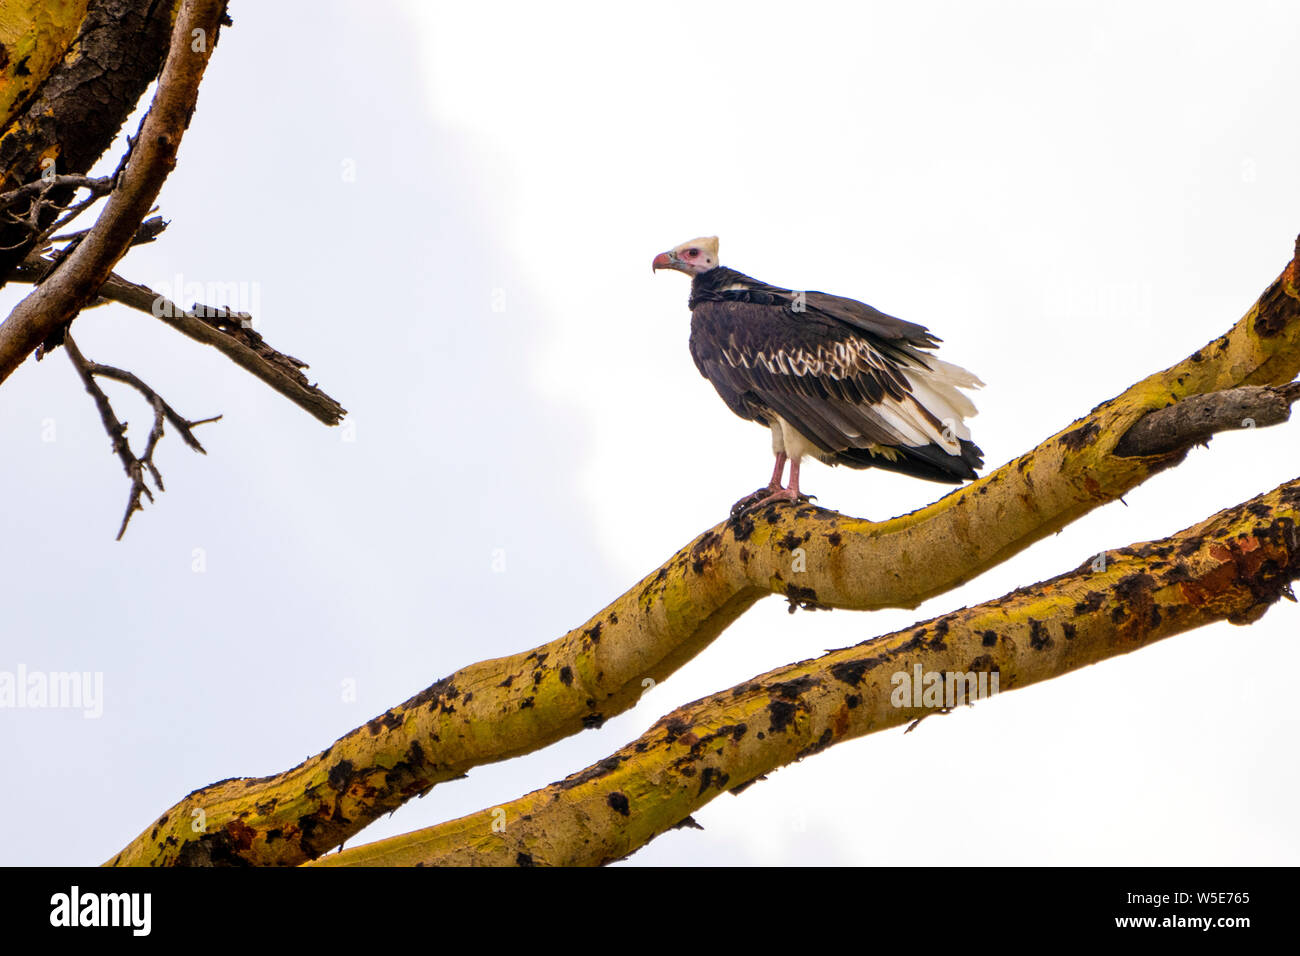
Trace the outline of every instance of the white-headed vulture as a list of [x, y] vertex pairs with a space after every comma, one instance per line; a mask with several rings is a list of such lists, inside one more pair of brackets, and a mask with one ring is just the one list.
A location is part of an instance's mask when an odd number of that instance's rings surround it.
[[[652, 269], [672, 269], [692, 276], [690, 350], [696, 365], [735, 414], [770, 427], [776, 464], [769, 484], [736, 504], [737, 509], [774, 501], [800, 501], [799, 464], [804, 455], [855, 468], [881, 468], [952, 485], [976, 477], [983, 458], [963, 420], [977, 414], [972, 401], [958, 389], [982, 386], [976, 375], [932, 355], [940, 340], [921, 325], [891, 317], [859, 301], [815, 291], [797, 291], [770, 285], [719, 264], [717, 236], [691, 240], [653, 258]], [[785, 461], [790, 461], [790, 485], [782, 485]]]

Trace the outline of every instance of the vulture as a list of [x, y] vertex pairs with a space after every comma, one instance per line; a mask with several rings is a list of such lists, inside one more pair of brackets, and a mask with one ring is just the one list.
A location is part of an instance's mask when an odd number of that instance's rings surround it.
[[[973, 373], [937, 358], [932, 352], [941, 340], [921, 325], [895, 318], [857, 300], [815, 291], [797, 291], [768, 284], [719, 264], [717, 236], [688, 241], [653, 258], [652, 271], [671, 269], [692, 276], [690, 352], [697, 367], [736, 416], [770, 427], [775, 465], [769, 484], [737, 502], [732, 513], [771, 502], [808, 500], [799, 487], [800, 461], [810, 455], [826, 463], [861, 469], [880, 468], [931, 481], [956, 484], [975, 477], [984, 460], [963, 420], [977, 414], [972, 401], [960, 391], [984, 385]], [[789, 486], [782, 485], [786, 462], [790, 465]]]

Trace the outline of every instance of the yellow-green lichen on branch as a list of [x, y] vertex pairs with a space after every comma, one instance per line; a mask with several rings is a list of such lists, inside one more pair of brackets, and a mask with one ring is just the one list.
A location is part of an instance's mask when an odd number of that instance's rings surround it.
[[65, 54], [76, 36], [90, 0], [7, 0], [0, 8], [0, 130], [7, 129], [10, 122]]
[[845, 740], [915, 721], [968, 701], [932, 700], [898, 693], [912, 675], [997, 675], [996, 693], [1028, 686], [1221, 619], [1248, 624], [1282, 596], [1290, 596], [1290, 582], [1300, 575], [1300, 479], [1168, 538], [1111, 551], [1103, 571], [1090, 564], [1048, 581], [807, 662], [778, 669], [673, 711], [632, 743], [584, 771], [514, 801], [429, 828], [321, 858], [315, 865], [596, 865], [621, 858], [668, 829], [691, 823], [690, 814], [725, 791], [736, 792], [768, 773]]

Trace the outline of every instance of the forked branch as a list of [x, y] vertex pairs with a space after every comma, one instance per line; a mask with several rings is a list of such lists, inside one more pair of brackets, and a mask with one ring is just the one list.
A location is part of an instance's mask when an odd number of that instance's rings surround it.
[[[195, 421], [183, 418], [152, 389], [131, 372], [89, 361], [82, 353], [69, 333], [64, 337], [63, 344], [88, 393], [92, 396], [115, 453], [121, 461], [131, 482], [126, 510], [116, 538], [120, 541], [134, 512], [143, 510], [143, 498], [154, 500], [146, 482], [146, 470], [160, 492], [165, 490], [162, 477], [153, 460], [154, 452], [163, 434], [165, 423], [170, 423], [186, 443], [196, 452], [207, 454], [191, 430], [199, 425], [220, 420], [220, 415]], [[154, 412], [153, 425], [140, 456], [133, 453], [126, 435], [127, 424], [118, 419], [107, 396], [95, 380], [96, 376], [115, 380], [128, 385], [140, 392]]]
[[667, 714], [638, 739], [585, 770], [511, 802], [432, 827], [320, 858], [317, 865], [348, 866], [458, 865], [597, 865], [623, 858], [668, 829], [694, 824], [690, 814], [725, 792], [736, 793], [775, 770], [850, 739], [909, 723], [982, 697], [1031, 685], [1216, 621], [1254, 623], [1280, 596], [1295, 600], [1290, 584], [1300, 575], [1300, 481], [1296, 479], [1171, 537], [1107, 552], [1103, 572], [1090, 560], [1074, 571], [982, 604], [916, 624], [912, 627], [767, 673]]
[[[224, 308], [196, 303], [187, 309], [146, 286], [112, 273], [99, 291], [99, 297], [90, 304], [96, 306], [109, 302], [116, 302], [153, 316], [187, 337], [214, 348], [234, 363], [327, 425], [337, 425], [347, 413], [340, 403], [309, 381], [303, 372], [308, 366], [305, 362], [272, 347], [252, 326], [253, 317]], [[14, 278], [20, 281], [35, 281], [47, 273], [52, 264], [49, 258], [30, 255], [16, 271]]]

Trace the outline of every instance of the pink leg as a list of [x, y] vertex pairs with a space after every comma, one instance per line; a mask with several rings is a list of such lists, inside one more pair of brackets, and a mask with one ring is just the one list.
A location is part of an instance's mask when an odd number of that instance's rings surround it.
[[[786, 453], [782, 452], [776, 454], [776, 460], [774, 470], [768, 486], [768, 491], [773, 492], [781, 488], [783, 473], [787, 458]], [[798, 466], [797, 461], [792, 464], [792, 473], [797, 474]]]
[[[772, 495], [783, 492], [782, 479], [787, 457], [785, 452], [776, 453], [774, 469], [769, 484], [746, 496], [735, 503], [731, 509], [731, 515], [736, 515], [762, 501], [768, 500]], [[792, 466], [792, 473], [797, 473], [797, 461]]]
[[767, 489], [761, 489], [753, 495], [749, 496], [734, 505], [732, 511], [733, 515], [746, 509], [780, 501], [798, 502], [810, 498], [799, 491], [800, 458], [790, 459], [790, 485], [787, 489], [780, 485], [781, 467], [780, 458], [785, 456], [778, 456], [778, 470], [774, 473], [772, 485]]
[[790, 460], [790, 484], [788, 488], [777, 487], [755, 504], [760, 505], [780, 501], [798, 501], [802, 498], [799, 488], [800, 459], [796, 458]]

